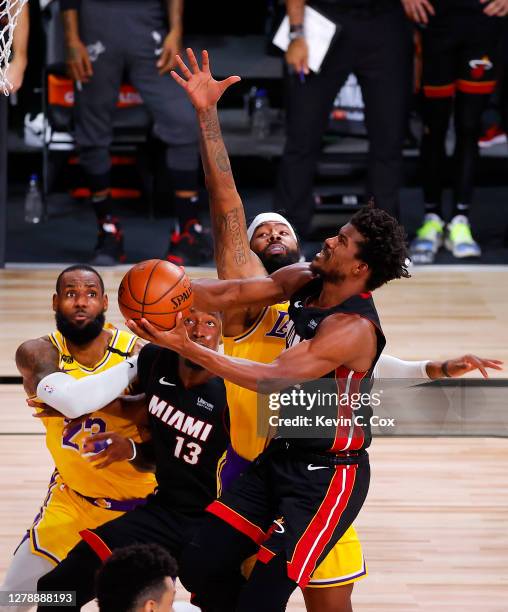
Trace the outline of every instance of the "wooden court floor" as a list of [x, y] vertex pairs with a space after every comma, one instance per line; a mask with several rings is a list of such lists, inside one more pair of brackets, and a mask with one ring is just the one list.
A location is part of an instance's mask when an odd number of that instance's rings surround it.
[[[506, 612], [508, 608], [508, 440], [496, 438], [376, 438], [371, 449], [372, 481], [368, 499], [356, 523], [369, 567], [369, 576], [356, 585], [353, 597], [355, 612], [422, 611]], [[388, 340], [387, 352], [403, 358], [446, 358], [467, 352], [508, 361], [508, 328], [506, 319], [508, 300], [508, 268], [471, 266], [416, 269], [412, 279], [392, 283], [376, 292], [376, 301]], [[0, 484], [2, 488], [0, 507], [0, 577], [4, 572], [13, 550], [38, 511], [52, 468], [39, 423], [29, 415], [20, 385], [0, 383]], [[0, 377], [18, 375], [12, 357], [17, 346], [22, 340], [43, 335], [54, 328], [50, 304], [58, 268], [37, 269], [11, 268], [0, 272]], [[123, 269], [104, 270], [104, 278], [111, 302], [109, 320], [121, 325], [115, 294]], [[288, 610], [304, 610], [300, 593], [294, 594]], [[210, 271], [195, 271], [193, 276], [210, 275]], [[86, 610], [97, 609], [91, 603]], [[507, 377], [505, 372], [493, 376]]]

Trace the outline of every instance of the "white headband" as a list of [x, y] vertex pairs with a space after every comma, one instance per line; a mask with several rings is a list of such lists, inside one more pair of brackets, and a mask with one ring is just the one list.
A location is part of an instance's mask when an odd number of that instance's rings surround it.
[[271, 222], [280, 223], [286, 225], [295, 241], [298, 242], [296, 234], [292, 226], [288, 220], [283, 216], [275, 212], [268, 212], [264, 213], [261, 213], [256, 216], [248, 227], [247, 232], [248, 238], [250, 242], [254, 233], [259, 226], [263, 224]]

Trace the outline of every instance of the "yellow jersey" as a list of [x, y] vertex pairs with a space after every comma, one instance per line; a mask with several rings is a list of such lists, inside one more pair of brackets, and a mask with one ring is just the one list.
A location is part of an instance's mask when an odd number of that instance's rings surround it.
[[[141, 419], [134, 412], [124, 413], [121, 408], [108, 408], [90, 414], [64, 436], [63, 431], [69, 419], [54, 417], [50, 417], [41, 419], [46, 429], [46, 443], [58, 471], [65, 485], [82, 495], [95, 498], [108, 498], [116, 500], [143, 498], [150, 494], [155, 486], [154, 474], [138, 472], [128, 461], [116, 462], [104, 469], [98, 469], [80, 454], [84, 438], [90, 434], [108, 431], [114, 431], [122, 436], [131, 438], [137, 442], [141, 441], [138, 429]], [[68, 350], [65, 338], [57, 331], [49, 335], [49, 339], [59, 352], [59, 368], [77, 379], [100, 373], [122, 362], [133, 350], [138, 337], [128, 332], [119, 330], [107, 323], [105, 327], [112, 334], [103, 358], [92, 368], [86, 367], [76, 361]]]
[[[254, 323], [243, 334], [233, 337], [223, 337], [224, 353], [229, 356], [246, 359], [263, 363], [269, 363], [276, 359], [285, 348], [285, 342], [288, 320], [288, 301], [264, 308]], [[230, 427], [231, 443], [235, 452], [245, 459], [252, 461], [264, 450], [267, 444], [269, 434], [267, 418], [258, 419], [258, 397], [256, 392], [244, 388], [225, 380], [230, 417]]]

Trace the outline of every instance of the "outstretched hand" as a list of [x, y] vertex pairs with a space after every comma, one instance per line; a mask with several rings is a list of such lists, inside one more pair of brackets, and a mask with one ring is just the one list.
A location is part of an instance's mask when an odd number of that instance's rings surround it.
[[239, 76], [231, 76], [224, 80], [220, 81], [215, 80], [211, 74], [208, 53], [205, 49], [202, 52], [202, 67], [200, 68], [193, 51], [190, 47], [186, 49], [190, 70], [183, 60], [180, 55], [176, 55], [176, 61], [183, 76], [183, 78], [173, 70], [170, 74], [175, 80], [186, 92], [191, 102], [196, 110], [202, 110], [215, 106], [225, 90], [235, 83], [241, 80]]
[[489, 377], [487, 369], [502, 370], [503, 361], [493, 359], [485, 359], [471, 354], [467, 354], [457, 358], [448, 360], [446, 363], [448, 373], [450, 377], [458, 377], [475, 370], [479, 370], [484, 378], [488, 378]]
[[126, 325], [134, 334], [160, 346], [179, 352], [183, 351], [187, 342], [190, 342], [184, 322], [182, 313], [177, 313], [175, 328], [169, 331], [164, 331], [159, 329], [153, 325], [147, 320], [142, 318], [138, 321], [130, 320], [126, 321]]

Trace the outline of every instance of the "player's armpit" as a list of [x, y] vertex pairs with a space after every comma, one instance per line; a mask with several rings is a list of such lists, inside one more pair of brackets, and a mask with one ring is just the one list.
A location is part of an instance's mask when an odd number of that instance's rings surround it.
[[18, 346], [15, 357], [16, 365], [23, 378], [23, 385], [27, 395], [32, 396], [36, 395], [37, 386], [42, 379], [51, 373], [58, 372], [59, 355], [57, 350], [46, 337], [29, 340]]

